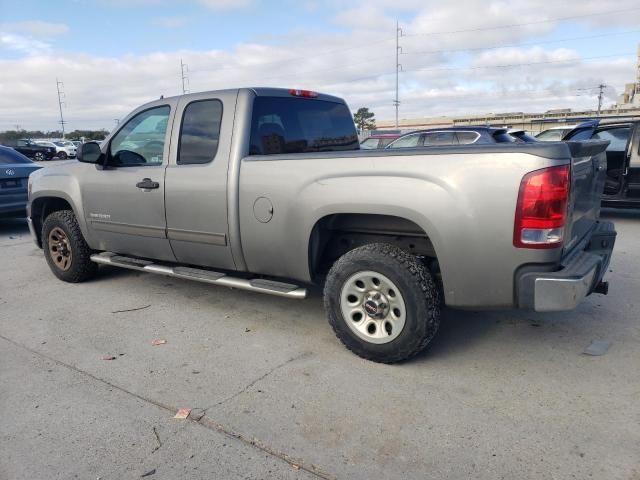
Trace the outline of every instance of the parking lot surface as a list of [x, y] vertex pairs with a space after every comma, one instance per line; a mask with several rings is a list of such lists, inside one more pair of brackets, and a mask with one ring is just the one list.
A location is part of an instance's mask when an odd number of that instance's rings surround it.
[[[326, 320], [319, 294], [297, 301], [105, 267], [95, 281], [74, 285], [59, 282], [50, 272], [39, 249], [32, 243], [24, 220], [0, 220], [0, 475], [1, 479], [115, 479], [144, 477], [151, 479], [203, 478], [496, 479], [640, 479], [640, 212], [608, 211], [602, 215], [616, 223], [619, 236], [608, 279], [611, 283], [609, 296], [591, 295], [575, 312], [541, 315], [528, 312], [445, 312], [440, 332], [431, 349], [410, 362], [392, 366], [370, 363], [349, 353], [334, 336]], [[582, 352], [595, 339], [611, 343], [604, 356], [589, 356]], [[193, 408], [190, 420], [173, 419], [177, 408]], [[166, 340], [166, 344], [151, 346], [154, 339]]]

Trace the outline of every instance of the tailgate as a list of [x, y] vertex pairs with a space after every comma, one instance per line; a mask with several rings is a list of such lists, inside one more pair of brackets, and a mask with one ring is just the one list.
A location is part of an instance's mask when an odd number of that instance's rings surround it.
[[593, 231], [600, 214], [601, 196], [603, 192], [606, 177], [607, 163], [605, 150], [609, 143], [608, 141], [592, 141], [567, 142], [571, 153], [571, 198], [568, 217], [570, 221], [565, 243], [564, 252], [569, 252], [585, 237]]

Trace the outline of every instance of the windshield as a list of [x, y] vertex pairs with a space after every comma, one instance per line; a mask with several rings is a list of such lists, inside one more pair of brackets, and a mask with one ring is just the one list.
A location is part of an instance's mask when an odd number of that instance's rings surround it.
[[565, 135], [571, 129], [553, 129], [549, 130], [546, 130], [535, 136], [538, 141], [561, 141]]

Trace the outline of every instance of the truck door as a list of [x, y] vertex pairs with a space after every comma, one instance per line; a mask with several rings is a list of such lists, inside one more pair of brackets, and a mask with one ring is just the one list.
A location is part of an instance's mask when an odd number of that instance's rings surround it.
[[603, 127], [598, 129], [592, 137], [592, 139], [605, 140], [609, 141], [610, 143], [606, 150], [607, 162], [607, 175], [604, 190], [604, 195], [615, 195], [621, 190], [627, 159], [628, 146], [630, 135], [631, 126], [627, 125]]
[[626, 176], [626, 185], [628, 198], [631, 199], [640, 200], [640, 123], [635, 123], [634, 132], [630, 147], [629, 163]]
[[178, 262], [231, 270], [236, 269], [230, 249], [227, 206], [228, 167], [237, 92], [222, 92], [213, 97], [209, 94], [192, 95], [180, 99], [176, 113], [178, 121], [172, 137], [170, 161], [166, 171], [165, 186], [167, 235], [176, 258]]
[[164, 188], [164, 172], [167, 162], [170, 132], [176, 100], [169, 100], [164, 104], [159, 104], [133, 114], [111, 139], [106, 147], [106, 164], [103, 170], [90, 166], [84, 170], [81, 184], [85, 218], [91, 235], [100, 250], [170, 261], [175, 260], [166, 235]]

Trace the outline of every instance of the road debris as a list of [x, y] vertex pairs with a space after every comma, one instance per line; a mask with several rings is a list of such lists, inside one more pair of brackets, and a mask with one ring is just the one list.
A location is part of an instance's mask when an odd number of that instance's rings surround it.
[[154, 434], [158, 445], [152, 450], [152, 453], [155, 453], [158, 449], [162, 447], [162, 443], [155, 427], [154, 425], [153, 430], [153, 432]]
[[156, 473], [156, 469], [152, 469], [152, 470], [146, 472], [141, 475], [141, 478], [147, 477], [155, 474]]
[[192, 409], [190, 408], [180, 408], [174, 417], [176, 419], [184, 419], [188, 418], [190, 414]]
[[196, 408], [192, 409], [189, 416], [192, 420], [199, 421], [204, 417], [205, 413], [206, 413], [204, 409], [200, 408]]
[[583, 350], [583, 354], [594, 356], [600, 356], [606, 354], [611, 344], [611, 342], [604, 340], [593, 340], [590, 345], [589, 345]]
[[167, 343], [168, 342], [164, 339], [154, 339], [153, 341], [152, 339], [151, 345], [154, 346], [163, 345]]
[[145, 309], [150, 307], [152, 305], [149, 305], [151, 304], [143, 306], [129, 309], [118, 310], [110, 312], [114, 314], [118, 313], [122, 313], [136, 311]]
[[116, 359], [116, 357], [111, 355], [106, 355], [102, 357], [102, 360], [111, 361]]

